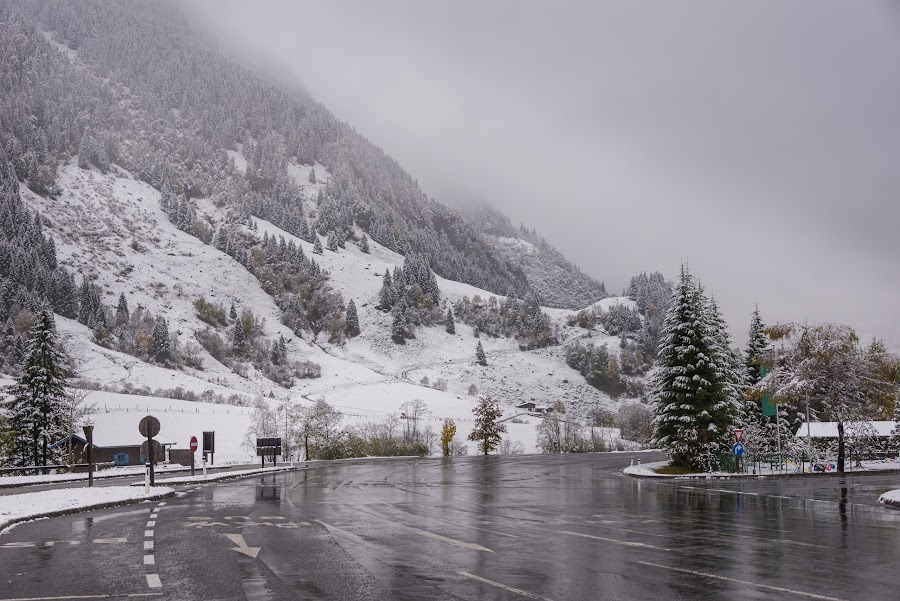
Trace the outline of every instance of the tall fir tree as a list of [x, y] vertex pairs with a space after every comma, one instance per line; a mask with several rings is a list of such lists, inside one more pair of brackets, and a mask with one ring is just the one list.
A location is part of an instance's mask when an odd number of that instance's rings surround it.
[[121, 327], [127, 324], [130, 318], [130, 315], [126, 297], [125, 297], [124, 293], [120, 293], [116, 311], [116, 325]]
[[322, 255], [324, 252], [322, 245], [321, 240], [317, 234], [313, 234], [314, 238], [313, 250], [312, 253]]
[[722, 340], [716, 332], [715, 321], [701, 289], [695, 285], [692, 274], [682, 265], [681, 275], [663, 323], [657, 362], [657, 371], [651, 384], [650, 400], [654, 410], [654, 443], [668, 452], [674, 465], [703, 470], [714, 470], [716, 454], [727, 451], [731, 431], [738, 419], [733, 387], [722, 362], [726, 352], [721, 348]]
[[745, 352], [745, 367], [749, 386], [754, 386], [761, 380], [762, 376], [760, 372], [762, 367], [763, 353], [768, 346], [769, 340], [760, 314], [758, 305], [756, 305], [751, 317], [748, 343]]
[[363, 233], [359, 244], [359, 248], [361, 252], [368, 254], [370, 253], [369, 241], [365, 233]]
[[391, 336], [393, 341], [396, 343], [401, 344], [405, 343], [406, 331], [406, 325], [404, 313], [398, 309], [394, 311], [394, 316], [392, 326], [392, 332]]
[[235, 305], [232, 303], [230, 307], [229, 316], [232, 320], [236, 320], [238, 316], [236, 310]]
[[394, 285], [391, 276], [390, 270], [386, 268], [383, 280], [383, 284], [379, 296], [379, 302], [381, 307], [386, 310], [391, 308], [395, 301]]
[[338, 248], [337, 235], [335, 231], [331, 230], [328, 234], [327, 239], [327, 243], [326, 248], [331, 251], [337, 252]]
[[235, 351], [240, 354], [244, 352], [246, 345], [246, 335], [242, 320], [238, 319], [235, 324], [232, 339], [232, 344]]
[[486, 357], [481, 341], [479, 341], [476, 348], [476, 359], [477, 363], [483, 366], [487, 366], [487, 362]]
[[345, 331], [348, 337], [353, 337], [360, 334], [360, 329], [358, 315], [354, 301], [350, 299], [346, 307]]
[[445, 329], [448, 334], [455, 334], [455, 322], [453, 314], [452, 309], [448, 308], [445, 321]]
[[8, 426], [13, 434], [10, 462], [18, 466], [47, 465], [51, 458], [51, 446], [65, 431], [65, 380], [64, 369], [65, 357], [56, 345], [53, 312], [44, 305], [39, 310], [32, 328], [27, 354], [24, 360], [21, 376], [8, 390], [10, 397], [4, 403], [8, 418]]
[[164, 363], [170, 359], [171, 353], [171, 348], [168, 328], [165, 319], [158, 317], [155, 323], [152, 335], [153, 342], [152, 351], [152, 356], [155, 361], [160, 363]]

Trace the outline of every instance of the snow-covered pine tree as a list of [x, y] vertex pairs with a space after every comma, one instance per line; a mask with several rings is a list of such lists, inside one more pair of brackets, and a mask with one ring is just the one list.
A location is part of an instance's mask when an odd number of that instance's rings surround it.
[[352, 337], [358, 335], [360, 332], [359, 320], [357, 310], [354, 302], [351, 298], [347, 305], [346, 310], [345, 331], [348, 337]]
[[334, 230], [330, 230], [327, 236], [327, 243], [326, 248], [331, 251], [337, 252], [338, 248], [337, 238], [337, 234]]
[[246, 337], [242, 319], [235, 320], [236, 321], [232, 337], [232, 344], [235, 352], [240, 354], [244, 352], [246, 344]]
[[392, 332], [391, 336], [393, 341], [396, 343], [401, 344], [405, 343], [405, 318], [402, 312], [399, 308], [394, 310], [394, 316], [392, 326]]
[[479, 449], [486, 456], [502, 442], [502, 434], [507, 431], [505, 424], [498, 423], [498, 419], [502, 416], [502, 410], [497, 402], [489, 396], [480, 398], [478, 403], [472, 410], [475, 416], [473, 430], [468, 436], [468, 440], [478, 443]]
[[476, 359], [477, 363], [483, 366], [487, 366], [487, 362], [486, 357], [481, 341], [479, 341], [476, 348]]
[[166, 320], [159, 316], [156, 321], [152, 335], [153, 343], [151, 352], [153, 360], [160, 363], [168, 361], [171, 351], [169, 334]]
[[451, 308], [448, 308], [446, 316], [445, 325], [446, 332], [450, 334], [455, 334], [455, 322], [453, 314]]
[[394, 286], [391, 276], [390, 270], [386, 268], [383, 280], [383, 284], [379, 296], [379, 300], [380, 306], [384, 309], [390, 309], [393, 305], [395, 301]]
[[751, 317], [751, 323], [749, 333], [749, 338], [745, 353], [745, 362], [748, 385], [753, 386], [757, 384], [762, 377], [760, 373], [763, 353], [769, 342], [759, 310], [758, 305], [756, 305]]
[[359, 249], [364, 253], [369, 254], [370, 252], [369, 244], [368, 239], [365, 233], [364, 233], [361, 238], [359, 245]]
[[64, 355], [56, 346], [53, 312], [43, 305], [38, 312], [31, 333], [27, 354], [24, 360], [21, 376], [8, 390], [10, 397], [4, 403], [8, 418], [8, 426], [13, 433], [11, 463], [18, 466], [47, 465], [51, 454], [50, 446], [65, 432], [65, 416], [63, 408], [65, 397]]
[[229, 317], [233, 320], [237, 319], [238, 316], [236, 310], [235, 306], [232, 302], [229, 313]]
[[124, 293], [120, 293], [120, 295], [116, 311], [116, 326], [121, 327], [128, 323], [130, 316], [126, 297], [125, 297]]
[[318, 235], [314, 233], [313, 235], [314, 239], [313, 249], [313, 253], [322, 255], [324, 251], [322, 245], [321, 241]]
[[671, 457], [673, 465], [706, 470], [715, 469], [715, 454], [726, 451], [731, 430], [737, 418], [731, 386], [722, 368], [715, 361], [722, 361], [721, 340], [716, 340], [710, 326], [712, 319], [705, 314], [707, 308], [703, 293], [694, 283], [692, 274], [682, 265], [681, 274], [663, 324], [657, 361], [657, 371], [651, 384], [650, 398], [654, 411], [654, 444], [666, 450]]
[[315, 169], [313, 166], [310, 171], [308, 178], [309, 183], [314, 184], [318, 183], [317, 182], [317, 181]]

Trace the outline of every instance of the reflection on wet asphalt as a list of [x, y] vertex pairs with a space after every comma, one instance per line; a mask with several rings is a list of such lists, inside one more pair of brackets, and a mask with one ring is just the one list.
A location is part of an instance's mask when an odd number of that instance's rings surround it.
[[[900, 486], [900, 477], [862, 476], [754, 480], [649, 480], [624, 477], [620, 469], [630, 461], [628, 454], [594, 454], [582, 456], [526, 456], [351, 462], [186, 489], [150, 517], [150, 506], [120, 508], [24, 524], [0, 537], [0, 598], [143, 594], [168, 599], [432, 599], [667, 600], [770, 599], [871, 600], [900, 598], [900, 513], [874, 503], [881, 491]], [[146, 537], [152, 536], [153, 564], [147, 565]], [[151, 572], [162, 586], [150, 589]]]

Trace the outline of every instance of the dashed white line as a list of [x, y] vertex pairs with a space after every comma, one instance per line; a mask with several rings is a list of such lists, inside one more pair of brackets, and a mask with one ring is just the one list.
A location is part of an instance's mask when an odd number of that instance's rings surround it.
[[149, 528], [153, 528], [155, 525], [156, 521], [155, 519], [147, 522], [146, 527]]
[[457, 571], [458, 574], [477, 581], [505, 590], [512, 592], [525, 597], [542, 601], [552, 601], [544, 597], [494, 581], [463, 571]]
[[148, 529], [150, 530], [145, 530], [144, 534], [145, 538], [152, 538], [154, 535], [154, 530], [152, 529]]
[[158, 574], [147, 574], [146, 576], [147, 584], [149, 588], [161, 588], [162, 585]]
[[561, 533], [579, 537], [587, 538], [609, 542], [626, 546], [646, 548], [654, 549], [657, 550], [670, 551], [672, 550], [644, 543], [625, 541], [603, 537], [568, 531], [561, 531]]
[[153, 551], [154, 549], [154, 542], [151, 540], [146, 540], [148, 541], [144, 541], [144, 550], [147, 551]]
[[160, 502], [158, 505], [158, 507], [161, 507], [166, 505], [166, 502]]
[[470, 543], [454, 539], [421, 529], [415, 528], [411, 529], [421, 535], [464, 548], [480, 551], [493, 553], [494, 551], [490, 549], [474, 543]]
[[639, 564], [660, 568], [707, 578], [725, 581], [756, 587], [764, 589], [806, 597], [823, 601], [847, 601], [843, 599], [780, 587], [726, 577], [692, 570], [642, 561], [638, 561]]
[[148, 555], [144, 555], [144, 562], [143, 560], [144, 565], [155, 565], [155, 556], [152, 554], [146, 554]]

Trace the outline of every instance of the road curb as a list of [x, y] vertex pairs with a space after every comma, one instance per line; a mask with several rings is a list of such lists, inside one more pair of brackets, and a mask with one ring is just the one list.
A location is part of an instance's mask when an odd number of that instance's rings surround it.
[[653, 474], [631, 473], [627, 469], [622, 471], [624, 475], [635, 478], [652, 479], [687, 480], [757, 480], [803, 478], [828, 478], [854, 476], [872, 476], [890, 474], [896, 470], [848, 471], [843, 474], [832, 472], [769, 474], [711, 474], [707, 475], [701, 474], [680, 475], [676, 474]]
[[7, 529], [17, 524], [40, 519], [57, 517], [75, 514], [83, 512], [116, 507], [130, 505], [145, 502], [151, 502], [171, 498], [175, 496], [175, 490], [147, 497], [107, 502], [46, 512], [40, 514], [15, 518], [4, 522], [0, 522], [0, 534], [4, 533]]

